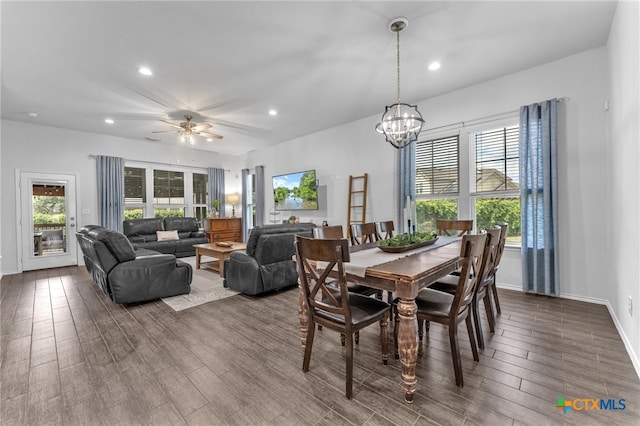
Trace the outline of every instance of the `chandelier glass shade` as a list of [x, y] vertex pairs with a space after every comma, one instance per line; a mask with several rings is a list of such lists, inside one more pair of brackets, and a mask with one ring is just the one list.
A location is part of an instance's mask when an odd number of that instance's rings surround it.
[[195, 136], [191, 129], [185, 129], [180, 132], [180, 140], [183, 144], [184, 143], [188, 142], [189, 144], [194, 145], [195, 143]]
[[396, 33], [397, 39], [397, 103], [385, 107], [385, 111], [382, 116], [382, 120], [376, 125], [376, 131], [385, 135], [385, 140], [398, 149], [402, 148], [417, 140], [419, 134], [422, 128], [424, 121], [416, 105], [409, 105], [400, 101], [400, 44], [399, 33], [408, 26], [408, 21], [404, 18], [395, 18], [389, 24], [389, 30]]

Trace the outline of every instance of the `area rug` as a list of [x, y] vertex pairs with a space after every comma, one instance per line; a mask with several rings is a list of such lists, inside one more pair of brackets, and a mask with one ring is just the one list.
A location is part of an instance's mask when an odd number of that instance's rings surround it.
[[187, 309], [206, 303], [222, 299], [239, 294], [238, 292], [223, 287], [223, 279], [217, 272], [206, 269], [195, 269], [195, 257], [180, 258], [180, 260], [190, 264], [193, 269], [193, 276], [190, 294], [181, 295], [160, 299], [165, 303], [171, 307], [174, 311], [181, 311]]

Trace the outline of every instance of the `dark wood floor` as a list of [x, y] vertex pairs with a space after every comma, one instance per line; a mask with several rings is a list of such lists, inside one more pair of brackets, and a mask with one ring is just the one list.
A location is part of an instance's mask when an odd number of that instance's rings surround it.
[[[501, 291], [502, 312], [495, 335], [486, 334], [487, 346], [478, 363], [473, 362], [468, 341], [461, 335], [465, 389], [456, 388], [446, 331], [434, 324], [417, 365], [418, 388], [413, 405], [404, 403], [400, 383], [400, 364], [394, 359], [386, 367], [381, 363], [377, 325], [363, 332], [355, 356], [353, 401], [344, 397], [344, 353], [338, 335], [328, 330], [317, 334], [309, 373], [301, 372], [303, 354], [298, 333], [296, 289], [258, 298], [239, 295], [177, 313], [160, 301], [137, 305], [115, 305], [96, 288], [83, 268], [69, 267], [3, 277], [1, 284], [1, 424], [130, 425], [136, 424], [243, 425], [418, 425], [435, 424], [452, 425], [640, 424], [640, 383], [605, 306]], [[559, 398], [626, 399], [625, 411], [571, 411], [565, 415], [554, 407]]]

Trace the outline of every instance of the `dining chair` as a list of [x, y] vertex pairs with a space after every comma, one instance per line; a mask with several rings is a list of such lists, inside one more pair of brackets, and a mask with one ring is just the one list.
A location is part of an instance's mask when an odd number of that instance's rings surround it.
[[[479, 272], [480, 276], [477, 282], [472, 302], [472, 311], [478, 348], [485, 349], [483, 332], [481, 322], [481, 318], [479, 309], [481, 300], [483, 302], [489, 326], [490, 332], [495, 333], [495, 318], [491, 303], [489, 287], [491, 283], [490, 274], [494, 267], [501, 235], [500, 227], [481, 231], [487, 236], [483, 256], [483, 261]], [[429, 287], [432, 289], [446, 292], [452, 295], [456, 293], [459, 280], [459, 276], [455, 275], [449, 275], [440, 279]]]
[[[313, 230], [313, 234], [314, 238], [327, 239], [340, 239], [344, 238], [343, 229], [342, 225], [336, 225], [334, 226], [329, 226], [315, 227]], [[349, 292], [361, 294], [367, 296], [376, 295], [377, 299], [382, 299], [382, 290], [379, 290], [366, 286], [349, 282], [347, 283]], [[335, 281], [333, 281], [328, 285], [335, 288], [337, 285]], [[341, 340], [343, 347], [345, 344], [345, 337], [343, 333]], [[359, 333], [356, 333], [355, 338], [357, 344], [359, 341]], [[322, 330], [322, 326], [318, 325], [318, 330]]]
[[499, 243], [494, 266], [492, 270], [489, 274], [490, 281], [489, 287], [491, 290], [496, 308], [496, 314], [501, 314], [501, 311], [496, 284], [496, 273], [498, 269], [504, 250], [506, 243], [507, 235], [508, 237], [509, 224], [504, 223], [495, 226], [497, 227], [499, 226], [501, 230], [500, 242]]
[[437, 219], [436, 222], [436, 227], [438, 235], [447, 236], [462, 236], [471, 232], [473, 228], [473, 220], [445, 220]]
[[394, 221], [384, 221], [382, 222], [376, 222], [377, 239], [380, 240], [389, 239], [393, 237], [394, 229]]
[[314, 238], [327, 239], [339, 239], [344, 238], [343, 229], [342, 225], [337, 225], [333, 226], [320, 226], [313, 228], [313, 234]]
[[378, 240], [377, 236], [376, 227], [375, 223], [371, 222], [369, 223], [358, 223], [350, 225], [350, 240], [352, 245], [359, 245], [374, 242]]
[[[346, 336], [346, 398], [352, 399], [354, 333], [378, 321], [380, 328], [380, 341], [382, 349], [382, 360], [385, 366], [388, 362], [388, 319], [391, 305], [383, 301], [348, 291], [344, 263], [349, 262], [350, 257], [347, 239], [318, 239], [295, 236], [296, 263], [307, 309], [308, 327], [302, 371], [309, 371], [310, 362], [316, 324], [340, 332]], [[327, 279], [334, 268], [337, 273], [339, 292], [327, 286]], [[317, 262], [328, 262], [325, 268], [317, 268]]]
[[[417, 307], [417, 318], [419, 324], [424, 321], [436, 322], [448, 327], [451, 351], [454, 367], [455, 380], [458, 387], [463, 387], [463, 377], [461, 357], [457, 333], [460, 322], [465, 321], [474, 361], [479, 361], [479, 357], [474, 334], [472, 321], [469, 312], [483, 260], [483, 254], [485, 249], [486, 235], [464, 235], [461, 246], [461, 259], [462, 267], [455, 295], [429, 288], [425, 288], [419, 292], [415, 300]], [[394, 333], [394, 346], [396, 359], [398, 357], [398, 311], [397, 307], [398, 299], [396, 298], [393, 305], [395, 318]]]

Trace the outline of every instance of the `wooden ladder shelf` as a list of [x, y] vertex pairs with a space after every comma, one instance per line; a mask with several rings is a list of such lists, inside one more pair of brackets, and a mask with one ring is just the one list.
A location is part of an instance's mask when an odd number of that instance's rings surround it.
[[368, 185], [368, 174], [366, 173], [361, 176], [349, 176], [348, 212], [347, 227], [347, 237], [350, 237], [350, 230], [351, 224], [360, 223], [364, 223], [366, 219], [367, 189]]

